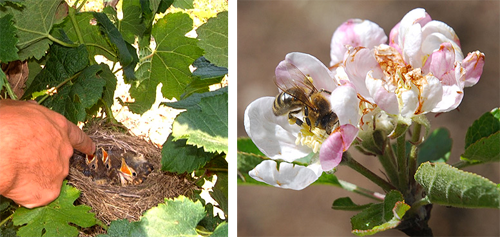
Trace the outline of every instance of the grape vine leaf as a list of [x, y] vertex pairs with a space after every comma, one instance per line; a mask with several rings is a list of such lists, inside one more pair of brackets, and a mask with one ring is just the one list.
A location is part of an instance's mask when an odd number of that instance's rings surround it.
[[355, 204], [349, 197], [343, 197], [335, 200], [332, 205], [332, 209], [336, 210], [355, 211], [361, 211], [371, 206], [373, 203], [362, 205]]
[[137, 71], [137, 81], [132, 82], [130, 92], [131, 96], [135, 99], [134, 103], [129, 104], [129, 108], [132, 112], [139, 113], [143, 113], [149, 109], [156, 99], [156, 89], [158, 84], [162, 83], [162, 92], [163, 96], [170, 99], [175, 98], [179, 99], [185, 88], [192, 80], [189, 66], [198, 58], [202, 56], [203, 50], [197, 46], [197, 39], [185, 37], [185, 34], [193, 29], [193, 23], [188, 14], [182, 13], [172, 13], [166, 15], [153, 26], [152, 33], [156, 43], [156, 48], [152, 50], [152, 54], [148, 60], [143, 60]]
[[359, 236], [372, 235], [378, 232], [383, 231], [397, 227], [405, 214], [411, 207], [405, 203], [401, 193], [395, 190], [391, 190], [386, 196], [383, 203], [372, 204], [372, 205], [365, 209], [360, 213], [351, 218], [352, 232], [353, 233]]
[[[228, 173], [226, 172], [216, 172], [217, 178], [215, 185], [212, 189], [213, 190], [211, 194], [211, 195], [214, 199], [219, 205], [219, 206], [226, 215], [226, 219], [227, 218], [228, 208]], [[226, 162], [226, 168], [228, 167]]]
[[227, 222], [222, 222], [224, 223], [219, 224], [215, 230], [210, 236], [213, 237], [217, 237], [228, 236], [228, 226]]
[[203, 93], [209, 91], [209, 86], [221, 82], [224, 77], [228, 72], [228, 69], [223, 67], [218, 67], [208, 61], [203, 56], [194, 61], [193, 65], [196, 69], [192, 75], [193, 79], [191, 83], [185, 87], [185, 92], [181, 96], [183, 99], [188, 97], [195, 93]]
[[17, 5], [18, 7], [22, 7], [24, 5], [23, 0], [0, 0], [0, 6], [6, 6], [4, 5], [8, 2], [10, 2]]
[[162, 170], [172, 172], [178, 173], [182, 173], [186, 172], [189, 173], [203, 166], [214, 157], [214, 153], [208, 153], [204, 152], [202, 148], [198, 148], [194, 146], [187, 145], [185, 139], [174, 141], [171, 134], [167, 139], [162, 148]]
[[228, 68], [228, 12], [224, 11], [219, 13], [216, 18], [211, 18], [204, 24], [199, 27], [196, 31], [200, 40], [199, 45], [205, 52], [204, 56], [212, 63], [216, 65]]
[[122, 4], [123, 14], [123, 18], [120, 22], [119, 29], [122, 35], [124, 40], [131, 44], [133, 44], [135, 40], [135, 36], [141, 37], [144, 32], [146, 28], [145, 24], [143, 22], [142, 15], [141, 0], [129, 0], [127, 1], [123, 1]]
[[134, 74], [135, 67], [139, 60], [137, 56], [136, 49], [130, 44], [124, 40], [121, 34], [114, 24], [111, 22], [105, 13], [94, 12], [93, 14], [99, 24], [100, 23], [102, 26], [104, 31], [108, 37], [111, 43], [115, 46], [118, 51], [118, 59], [122, 67], [123, 73], [126, 80], [131, 80], [136, 79], [135, 72]]
[[79, 190], [67, 184], [67, 181], [64, 181], [58, 198], [46, 206], [30, 209], [22, 207], [17, 209], [13, 217], [13, 224], [20, 227], [16, 235], [23, 236], [77, 236], [79, 232], [75, 225], [86, 228], [86, 227], [90, 227], [98, 223], [94, 213], [90, 213], [91, 207], [84, 205], [73, 206], [73, 204], [80, 194]]
[[[108, 59], [112, 61], [118, 61], [117, 55], [114, 54], [115, 50], [114, 49], [109, 42], [102, 33], [99, 25], [92, 23], [95, 22], [93, 12], [82, 12], [76, 14], [75, 18], [83, 40], [83, 43], [86, 44], [88, 52], [92, 59], [96, 55], [102, 55]], [[70, 18], [68, 16], [62, 23], [55, 27], [52, 32], [53, 36], [59, 39], [69, 38], [73, 42], [79, 42], [77, 32], [72, 23]]]
[[172, 134], [174, 137], [174, 141], [178, 139], [187, 139], [187, 144], [201, 147], [208, 152], [223, 152], [227, 153], [228, 149], [228, 93], [223, 93], [217, 95], [201, 98], [198, 104], [189, 108], [177, 116], [172, 126]]
[[16, 60], [19, 58], [17, 53], [18, 49], [16, 47], [17, 42], [18, 44], [18, 40], [16, 37], [16, 29], [12, 20], [13, 16], [9, 14], [0, 18], [0, 25], [3, 27], [0, 27], [0, 62], [6, 63], [12, 61]]
[[62, 2], [61, 0], [46, 0], [42, 1], [36, 0], [25, 0], [23, 10], [12, 10], [12, 14], [14, 15], [15, 25], [18, 30], [17, 33], [18, 41], [17, 46], [20, 50], [19, 55], [20, 60], [22, 61], [31, 57], [38, 59], [42, 58], [45, 54], [52, 42], [48, 37], [53, 25], [58, 21], [56, 13]]
[[473, 208], [500, 208], [500, 189], [496, 184], [485, 178], [476, 174], [460, 170], [445, 163], [431, 163], [427, 162], [420, 165], [415, 175], [415, 180], [424, 188], [431, 203], [439, 204], [447, 206]]
[[495, 109], [482, 115], [478, 120], [476, 120], [468, 130], [466, 136], [466, 148], [464, 152], [461, 156], [461, 159], [471, 163], [495, 162], [500, 161], [500, 140], [500, 108], [495, 108]]
[[186, 9], [194, 9], [193, 0], [176, 0], [173, 2], [173, 6], [177, 8]]
[[205, 215], [205, 210], [200, 201], [193, 202], [193, 201], [183, 196], [181, 196], [172, 200], [166, 198], [166, 202], [152, 208], [144, 213], [139, 222], [129, 222], [126, 220], [119, 220], [111, 222], [111, 224], [106, 235], [99, 235], [102, 236], [197, 236], [195, 228]]

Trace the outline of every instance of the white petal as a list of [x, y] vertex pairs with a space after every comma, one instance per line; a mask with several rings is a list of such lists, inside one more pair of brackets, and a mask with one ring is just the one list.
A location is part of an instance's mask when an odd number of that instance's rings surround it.
[[359, 94], [364, 98], [370, 102], [374, 102], [366, 86], [365, 82], [366, 76], [369, 71], [373, 71], [374, 76], [376, 75], [382, 77], [383, 74], [378, 63], [375, 58], [373, 51], [369, 49], [365, 48], [349, 48], [349, 55], [345, 62], [345, 71], [350, 81], [354, 86]]
[[374, 78], [372, 72], [368, 72], [366, 79], [366, 86], [368, 89], [372, 98], [373, 98], [376, 104], [383, 110], [390, 114], [399, 114], [399, 107], [397, 97], [395, 93], [387, 90], [384, 86], [384, 83], [382, 79]]
[[439, 79], [431, 75], [426, 75], [427, 84], [423, 85], [422, 90], [421, 96], [423, 101], [423, 104], [421, 110], [424, 114], [425, 113], [432, 111], [438, 103], [442, 100], [443, 92], [443, 88]]
[[296, 53], [290, 53], [286, 55], [285, 60], [286, 61], [296, 66], [304, 75], [309, 76], [313, 78], [313, 82], [317, 89], [325, 89], [329, 91], [333, 91], [337, 86], [333, 78], [333, 75], [329, 69], [320, 61], [315, 57], [309, 54], [294, 52]]
[[405, 62], [411, 65], [415, 68], [419, 68], [422, 67], [423, 63], [421, 59], [421, 45], [422, 41], [421, 30], [421, 26], [418, 24], [414, 24], [408, 28], [408, 30], [405, 36], [405, 39], [403, 43], [403, 58]]
[[413, 84], [411, 90], [405, 90], [401, 92], [400, 105], [401, 110], [400, 114], [404, 117], [407, 118], [411, 118], [414, 114], [418, 106], [418, 89]]
[[268, 157], [274, 159], [282, 159], [286, 161], [292, 161], [305, 156], [311, 152], [311, 148], [304, 146], [295, 144], [296, 138], [299, 131], [300, 127], [294, 124], [290, 126], [287, 116], [274, 116], [272, 109], [275, 97], [263, 97], [254, 101], [246, 108], [244, 120], [245, 128], [247, 133], [257, 147]]
[[[424, 26], [422, 28], [422, 38], [424, 39], [428, 37], [429, 35], [434, 34], [440, 34], [449, 41], [451, 41], [458, 45], [460, 44], [458, 37], [452, 28], [445, 23], [440, 21], [438, 21], [434, 20], [429, 22]], [[428, 53], [432, 53], [430, 52], [425, 52]]]
[[337, 89], [333, 91], [330, 97], [330, 101], [332, 109], [332, 111], [336, 113], [339, 119], [340, 125], [349, 124], [357, 125], [359, 121], [360, 117], [359, 106], [359, 100], [357, 96], [357, 93], [354, 87], [351, 83], [347, 83], [347, 84], [337, 87]]
[[281, 162], [278, 170], [276, 161], [270, 160], [265, 160], [258, 165], [252, 170], [249, 173], [250, 176], [255, 179], [273, 186], [288, 189], [301, 190], [310, 185], [320, 177], [322, 173], [321, 165], [317, 164], [312, 164], [306, 167], [298, 165], [294, 165], [286, 162]]
[[443, 91], [442, 100], [435, 106], [431, 112], [437, 113], [450, 111], [458, 107], [459, 103], [460, 104], [463, 97], [463, 89], [462, 89], [457, 85], [443, 85]]
[[455, 54], [455, 60], [456, 62], [460, 62], [464, 59], [463, 54], [459, 45], [453, 41], [452, 41], [447, 38], [442, 34], [438, 33], [432, 33], [425, 38], [423, 39], [421, 48], [422, 54], [427, 56], [433, 53], [434, 51], [439, 50], [442, 43], [449, 42], [453, 47]]

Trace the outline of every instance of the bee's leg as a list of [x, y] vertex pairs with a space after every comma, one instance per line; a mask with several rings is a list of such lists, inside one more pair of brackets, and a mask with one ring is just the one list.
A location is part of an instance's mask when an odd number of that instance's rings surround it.
[[302, 120], [294, 116], [294, 114], [296, 114], [301, 111], [292, 111], [288, 113], [288, 117], [290, 125], [291, 124], [297, 124], [298, 126], [302, 126], [303, 122]]
[[320, 89], [319, 92], [322, 93], [323, 92], [331, 95], [332, 92], [328, 91], [324, 89]]
[[311, 120], [309, 118], [309, 110], [307, 106], [305, 106], [304, 109], [305, 121], [306, 123], [309, 127], [309, 131], [311, 132], [311, 128], [312, 128], [311, 124]]

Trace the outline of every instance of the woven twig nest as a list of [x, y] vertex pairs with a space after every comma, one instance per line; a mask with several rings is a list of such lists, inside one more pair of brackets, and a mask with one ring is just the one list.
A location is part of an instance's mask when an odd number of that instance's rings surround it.
[[82, 191], [78, 200], [81, 204], [90, 205], [97, 218], [107, 225], [109, 225], [111, 221], [119, 219], [127, 219], [130, 221], [138, 221], [143, 212], [163, 202], [165, 198], [173, 198], [181, 195], [190, 196], [195, 188], [194, 184], [186, 179], [186, 175], [177, 175], [170, 173], [161, 171], [161, 150], [154, 145], [140, 138], [119, 132], [115, 131], [101, 123], [94, 123], [88, 126], [84, 130], [98, 146], [114, 147], [135, 152], [141, 154], [153, 165], [154, 169], [141, 184], [122, 187], [118, 185], [98, 184], [74, 167], [70, 167], [68, 179], [70, 184]]

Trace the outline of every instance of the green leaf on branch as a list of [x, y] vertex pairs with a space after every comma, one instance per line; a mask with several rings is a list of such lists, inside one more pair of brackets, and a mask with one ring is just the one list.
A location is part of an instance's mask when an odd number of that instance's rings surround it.
[[476, 174], [460, 170], [444, 163], [431, 163], [427, 162], [420, 165], [415, 175], [415, 179], [425, 190], [427, 194], [427, 198], [433, 203], [447, 206], [471, 208], [500, 208], [500, 190], [496, 184], [485, 178]]
[[210, 18], [206, 23], [202, 25], [197, 29], [198, 37], [200, 40], [199, 45], [205, 52], [205, 57], [212, 63], [216, 65], [228, 68], [228, 11], [220, 12], [215, 18]]
[[200, 201], [194, 202], [183, 196], [173, 199], [169, 199], [155, 207], [152, 208], [144, 213], [139, 222], [129, 222], [126, 220], [119, 220], [111, 222], [110, 226], [106, 235], [99, 235], [102, 236], [197, 236], [196, 229], [197, 224], [202, 220], [205, 215], [205, 210]]
[[465, 140], [465, 148], [467, 148], [471, 145], [483, 138], [488, 137], [496, 132], [500, 131], [500, 108], [496, 108], [491, 111], [484, 114], [478, 119], [468, 128]]
[[173, 6], [177, 8], [186, 9], [194, 9], [193, 0], [176, 0], [173, 2]]
[[[102, 34], [100, 26], [96, 24], [92, 24], [92, 22], [95, 22], [93, 12], [84, 12], [75, 14], [76, 23], [80, 31], [84, 44], [86, 44], [88, 52], [92, 59], [96, 55], [102, 55], [108, 59], [112, 61], [117, 61], [118, 59], [114, 49], [107, 38]], [[56, 38], [61, 39], [68, 38], [74, 42], [79, 42], [78, 36], [76, 31], [70, 18], [68, 17], [63, 23], [54, 28], [52, 33]]]
[[16, 28], [12, 22], [13, 16], [9, 14], [4, 16], [0, 18], [0, 25], [3, 27], [0, 27], [0, 62], [6, 63], [12, 61], [16, 60], [19, 58], [17, 53], [18, 49], [16, 47], [17, 42], [18, 44], [18, 40], [16, 37]]
[[238, 184], [249, 184], [268, 185], [266, 184], [258, 181], [249, 176], [248, 172], [254, 168], [263, 161], [264, 157], [259, 155], [254, 154], [240, 151], [238, 151], [237, 156], [237, 166], [238, 178], [237, 180]]
[[265, 156], [258, 148], [253, 142], [250, 138], [247, 137], [237, 138], [237, 147], [238, 151], [248, 153], [257, 154], [255, 155]]
[[228, 236], [228, 226], [227, 222], [222, 222], [224, 223], [219, 224], [215, 230], [210, 236], [213, 237], [217, 237]]
[[207, 152], [228, 152], [228, 93], [223, 93], [205, 97], [200, 99], [199, 103], [187, 108], [187, 111], [183, 112], [177, 116], [172, 126], [172, 135], [175, 137], [173, 141], [180, 139], [187, 139], [187, 144], [202, 147]]
[[19, 54], [20, 61], [22, 61], [34, 56], [37, 59], [41, 59], [49, 48], [49, 45], [53, 43], [48, 37], [53, 25], [58, 19], [56, 13], [62, 2], [61, 0], [46, 0], [42, 1], [36, 0], [26, 0], [24, 3], [24, 7], [20, 10], [12, 10], [14, 17], [15, 25], [17, 29], [17, 36], [19, 40], [16, 46], [20, 49]]
[[[426, 140], [419, 146], [418, 159], [418, 165], [427, 161], [436, 162], [444, 162], [448, 161], [450, 154], [451, 154], [452, 142], [449, 131], [445, 128], [438, 128], [432, 132]], [[405, 149], [409, 152], [410, 150], [411, 144]]]
[[22, 7], [24, 5], [23, 0], [0, 0], [0, 6], [5, 6], [5, 4], [9, 2], [15, 4], [19, 7]]
[[94, 12], [93, 14], [96, 19], [103, 27], [103, 29], [112, 44], [117, 47], [118, 53], [118, 59], [123, 69], [124, 77], [128, 80], [132, 80], [136, 78], [134, 73], [135, 67], [139, 60], [138, 59], [135, 48], [128, 43], [124, 40], [121, 34], [115, 26], [109, 19], [105, 13], [100, 13]]
[[404, 202], [402, 194], [392, 189], [386, 196], [383, 203], [373, 204], [356, 215], [351, 218], [353, 233], [359, 236], [372, 235], [378, 232], [383, 231], [397, 227], [405, 214], [411, 207]]
[[190, 84], [185, 87], [185, 93], [180, 98], [186, 98], [190, 96], [194, 93], [203, 93], [209, 91], [209, 86], [221, 82], [224, 77], [228, 72], [228, 69], [223, 67], [218, 67], [212, 64], [208, 61], [207, 61], [203, 56], [194, 61], [193, 66], [197, 68], [193, 73], [193, 80]]
[[363, 205], [358, 205], [353, 202], [350, 197], [343, 197], [335, 200], [332, 205], [332, 209], [336, 210], [355, 211], [361, 211], [371, 206], [373, 204], [371, 203]]
[[126, 0], [128, 1], [123, 1], [122, 5], [123, 13], [123, 18], [120, 22], [120, 31], [123, 36], [123, 39], [132, 45], [135, 41], [135, 36], [141, 37], [144, 32], [146, 28], [145, 24], [143, 23], [142, 14], [142, 10], [140, 0]]
[[13, 219], [14, 226], [23, 226], [18, 229], [17, 235], [22, 236], [76, 236], [80, 233], [74, 225], [86, 228], [86, 227], [90, 227], [98, 223], [94, 213], [90, 213], [91, 207], [83, 205], [75, 206], [73, 204], [80, 194], [79, 190], [71, 186], [67, 185], [67, 181], [64, 181], [59, 197], [48, 205], [41, 207], [31, 209], [27, 209], [22, 207], [16, 210]]
[[192, 81], [191, 73], [189, 66], [198, 58], [202, 56], [203, 50], [197, 46], [197, 39], [185, 37], [185, 34], [193, 29], [193, 24], [192, 20], [187, 14], [181, 13], [168, 14], [157, 22], [152, 29], [152, 34], [156, 43], [156, 48], [152, 50], [151, 59], [143, 60], [137, 71], [137, 81], [133, 81], [130, 91], [131, 96], [135, 99], [134, 103], [129, 104], [129, 108], [136, 113], [142, 113], [148, 110], [154, 102], [156, 98], [156, 89], [159, 83], [162, 83], [162, 92], [163, 96], [170, 99], [175, 98], [179, 99], [184, 91], [186, 86]]
[[203, 166], [216, 155], [212, 153], [205, 153], [202, 148], [198, 148], [194, 146], [187, 145], [185, 139], [174, 141], [171, 134], [163, 145], [162, 152], [162, 170], [171, 172], [180, 173], [188, 172], [189, 173]]
[[[215, 185], [212, 189], [211, 195], [218, 204], [221, 209], [225, 214], [227, 219], [228, 207], [228, 173], [226, 172], [216, 172], [217, 178]], [[227, 168], [227, 164], [226, 162], [226, 166]]]

